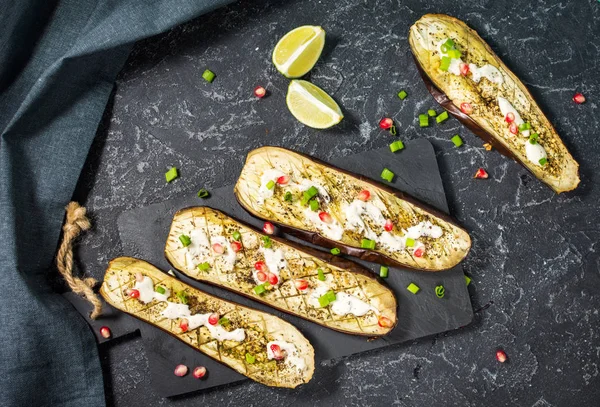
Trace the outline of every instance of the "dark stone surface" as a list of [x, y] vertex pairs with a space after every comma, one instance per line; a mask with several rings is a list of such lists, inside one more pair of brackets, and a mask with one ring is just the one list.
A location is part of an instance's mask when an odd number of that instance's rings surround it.
[[[319, 365], [312, 384], [296, 390], [269, 389], [250, 381], [170, 401], [154, 395], [140, 339], [125, 339], [102, 349], [109, 404], [116, 406], [297, 404], [479, 406], [597, 406], [600, 402], [600, 362], [599, 315], [600, 265], [599, 190], [596, 184], [600, 151], [597, 96], [599, 92], [600, 3], [590, 0], [575, 2], [442, 1], [418, 2], [342, 0], [338, 1], [238, 2], [138, 45], [118, 80], [113, 105], [109, 105], [75, 197], [87, 203], [96, 226], [81, 242], [82, 269], [100, 279], [108, 260], [122, 254], [115, 221], [121, 211], [233, 182], [248, 150], [266, 144], [288, 145], [325, 160], [388, 145], [391, 137], [376, 127], [381, 116], [393, 116], [407, 145], [416, 138], [428, 138], [435, 146], [451, 211], [471, 233], [475, 244], [464, 264], [465, 271], [473, 276], [472, 301], [477, 312], [474, 324], [462, 330]], [[494, 152], [486, 152], [479, 141], [453, 119], [426, 129], [418, 128], [416, 116], [429, 108], [438, 108], [422, 84], [407, 47], [408, 26], [426, 12], [443, 12], [465, 19], [526, 83], [580, 163], [582, 183], [576, 192], [558, 196], [530, 176], [525, 169]], [[338, 100], [346, 116], [341, 125], [326, 132], [305, 128], [291, 117], [284, 104], [287, 82], [270, 64], [270, 52], [279, 36], [301, 24], [320, 24], [328, 31], [325, 52], [308, 77]], [[173, 164], [181, 169], [181, 179], [167, 186], [163, 172]], [[251, 91], [258, 83], [268, 88], [271, 96], [257, 102]], [[498, 346], [509, 354], [509, 363], [500, 365], [493, 356]], [[478, 166], [487, 168], [491, 178], [484, 181], [471, 179]], [[589, 102], [580, 106], [570, 101], [574, 91], [583, 91]], [[206, 66], [218, 75], [210, 86], [200, 78]], [[448, 139], [458, 132], [467, 143], [457, 150]], [[172, 148], [183, 140], [194, 147], [183, 151]], [[402, 102], [395, 95], [402, 87], [410, 96]]]

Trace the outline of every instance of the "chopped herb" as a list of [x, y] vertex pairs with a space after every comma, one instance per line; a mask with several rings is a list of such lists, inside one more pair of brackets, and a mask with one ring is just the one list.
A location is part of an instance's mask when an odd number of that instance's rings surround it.
[[186, 247], [190, 245], [191, 244], [191, 240], [189, 236], [183, 234], [179, 236], [179, 239], [183, 246]]
[[262, 236], [261, 238], [263, 242], [264, 247], [268, 249], [272, 247], [272, 241], [270, 237], [268, 236]]
[[361, 248], [370, 249], [372, 250], [376, 248], [375, 247], [376, 242], [373, 240], [363, 238], [361, 241]]
[[317, 211], [319, 208], [319, 202], [315, 199], [311, 199], [309, 203], [310, 209], [313, 211]]
[[322, 307], [327, 307], [329, 304], [329, 302], [325, 295], [322, 295], [322, 296], [318, 298], [319, 304]]
[[177, 178], [178, 178], [178, 171], [176, 167], [171, 167], [165, 174], [166, 182], [168, 182], [169, 183]]
[[207, 82], [212, 83], [215, 77], [215, 74], [211, 71], [207, 69], [206, 69], [202, 75], [202, 76]]
[[451, 62], [451, 58], [446, 56], [441, 57], [440, 70], [444, 71], [448, 71]]
[[287, 191], [284, 196], [284, 200], [288, 202], [292, 202], [293, 198], [292, 193], [289, 191]]
[[380, 266], [380, 277], [383, 278], [387, 278], [388, 276], [388, 274], [389, 268], [385, 266]]
[[451, 49], [447, 51], [448, 58], [449, 57], [453, 59], [457, 59], [461, 58], [461, 53], [459, 50], [453, 49]]
[[389, 146], [392, 153], [394, 153], [405, 148], [402, 141], [398, 140], [390, 144], [390, 146]]
[[381, 174], [381, 178], [391, 183], [395, 175], [393, 172], [386, 168], [384, 168]]
[[220, 325], [225, 326], [229, 325], [230, 322], [228, 318], [224, 317], [220, 318], [218, 321], [219, 326]]
[[420, 127], [428, 127], [429, 125], [429, 116], [426, 114], [420, 114], [419, 117], [419, 121]]
[[317, 271], [318, 271], [318, 280], [322, 281], [326, 281], [326, 278], [324, 273], [322, 269], [319, 268]]
[[158, 285], [155, 287], [155, 291], [160, 294], [164, 295], [166, 293], [166, 289], [162, 286]]
[[406, 91], [404, 90], [402, 90], [398, 93], [398, 97], [402, 100], [404, 100], [407, 96], [408, 95]]
[[233, 239], [237, 241], [239, 241], [241, 238], [241, 233], [238, 231], [234, 231], [232, 234]]
[[312, 197], [316, 196], [318, 193], [318, 189], [316, 187], [312, 186], [306, 191], [310, 194], [311, 198]]
[[303, 192], [302, 204], [305, 205], [307, 205], [312, 198], [318, 194], [318, 190], [316, 187], [312, 186], [309, 189]]
[[210, 264], [207, 262], [203, 262], [197, 266], [200, 271], [208, 271], [210, 268]]
[[409, 247], [413, 247], [415, 243], [415, 240], [411, 238], [406, 238], [406, 246]]
[[537, 141], [539, 137], [539, 134], [537, 133], [532, 133], [529, 138], [529, 142], [532, 144], [537, 144]]
[[472, 279], [468, 276], [466, 275], [464, 276], [465, 278], [466, 284], [467, 286], [471, 283]]
[[275, 182], [272, 180], [271, 180], [266, 184], [266, 188], [270, 190], [272, 190], [275, 186]]
[[341, 252], [342, 251], [338, 248], [332, 248], [330, 251], [331, 254], [335, 255], [339, 255]]
[[255, 356], [249, 353], [246, 353], [245, 356], [246, 361], [248, 364], [252, 364], [255, 363], [256, 359]]
[[441, 52], [445, 54], [447, 53], [450, 48], [445, 44], [442, 44], [440, 47]]
[[176, 293], [177, 298], [184, 304], [188, 304], [188, 299], [187, 295], [184, 291], [180, 291]]
[[431, 109], [428, 110], [428, 115], [431, 117], [435, 117], [437, 114], [435, 110]]
[[411, 292], [412, 294], [416, 294], [420, 289], [421, 288], [416, 285], [417, 284], [411, 283], [407, 286], [407, 290]]
[[539, 164], [542, 166], [545, 166], [547, 164], [547, 160], [546, 158], [542, 158], [539, 160]]
[[455, 47], [455, 43], [454, 42], [452, 39], [448, 38], [444, 43], [443, 45], [444, 45], [450, 49], [451, 49]]
[[446, 111], [445, 111], [441, 113], [436, 117], [436, 121], [438, 124], [443, 122], [449, 118], [448, 112]]
[[324, 295], [330, 303], [336, 300], [336, 295], [333, 290], [329, 290], [329, 291], [324, 294]]
[[457, 148], [463, 145], [463, 141], [461, 137], [457, 134], [452, 137], [451, 140]]
[[531, 126], [529, 122], [524, 122], [518, 126], [519, 131], [521, 132], [532, 129], [531, 128]]
[[392, 125], [389, 130], [390, 132], [393, 136], [397, 135], [397, 130], [395, 125]]
[[253, 289], [256, 294], [259, 295], [263, 294], [266, 290], [266, 289], [264, 285], [265, 284], [262, 284], [255, 286], [254, 289]]
[[435, 293], [438, 298], [443, 298], [445, 294], [445, 289], [443, 285], [439, 285], [435, 287]]
[[198, 197], [204, 199], [204, 198], [208, 198], [210, 194], [209, 193], [206, 189], [202, 188], [204, 189], [200, 189], [197, 194]]

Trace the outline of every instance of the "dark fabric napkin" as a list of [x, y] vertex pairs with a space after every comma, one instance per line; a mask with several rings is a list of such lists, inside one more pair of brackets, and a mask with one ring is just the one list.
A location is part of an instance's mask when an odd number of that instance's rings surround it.
[[16, 0], [0, 1], [0, 343], [0, 404], [4, 406], [97, 406], [105, 404], [102, 376], [94, 337], [84, 321], [64, 299], [50, 288], [47, 277], [58, 242], [65, 205], [69, 202], [115, 80], [135, 41], [156, 34], [226, 3], [231, 0], [120, 0]]

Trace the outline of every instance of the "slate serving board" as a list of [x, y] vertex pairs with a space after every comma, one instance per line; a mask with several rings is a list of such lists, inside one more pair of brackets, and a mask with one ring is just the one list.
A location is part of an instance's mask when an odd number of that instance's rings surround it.
[[[398, 302], [399, 325], [386, 337], [374, 340], [335, 332], [299, 318], [280, 312], [246, 298], [207, 284], [194, 281], [174, 270], [183, 281], [215, 295], [277, 315], [298, 327], [314, 346], [317, 361], [350, 355], [462, 327], [470, 323], [474, 316], [461, 265], [450, 270], [437, 273], [408, 271], [391, 268], [386, 282], [395, 292]], [[109, 325], [113, 331], [113, 339], [140, 329], [149, 359], [153, 384], [160, 395], [168, 397], [246, 379], [241, 375], [212, 360], [159, 330], [124, 314], [110, 310], [108, 318], [90, 322], [97, 334], [100, 325]], [[239, 206], [233, 194], [233, 185], [212, 190], [210, 199], [202, 200], [192, 195], [123, 212], [119, 217], [118, 224], [124, 254], [146, 260], [164, 270], [171, 269], [162, 252], [173, 215], [179, 209], [191, 206], [207, 205], [259, 227], [263, 225]], [[391, 185], [445, 212], [448, 208], [433, 147], [426, 139], [411, 141], [401, 153], [392, 154], [387, 147], [331, 161], [335, 165], [380, 181], [379, 175], [384, 165], [397, 175]], [[183, 379], [172, 375], [173, 367], [181, 362], [192, 368], [197, 365], [207, 366], [210, 375], [204, 380], [195, 380], [189, 375]], [[442, 283], [446, 289], [446, 296], [441, 300], [435, 296], [434, 287]], [[422, 289], [416, 296], [405, 289], [412, 281]], [[380, 265], [359, 261], [357, 261], [377, 273]], [[299, 240], [283, 235], [291, 240]]]

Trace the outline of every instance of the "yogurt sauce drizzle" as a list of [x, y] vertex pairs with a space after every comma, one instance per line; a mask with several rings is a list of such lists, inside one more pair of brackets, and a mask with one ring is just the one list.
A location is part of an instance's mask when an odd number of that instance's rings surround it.
[[275, 190], [275, 185], [272, 189], [267, 188], [267, 184], [271, 181], [275, 182], [279, 177], [286, 175], [285, 173], [279, 170], [273, 168], [265, 171], [260, 178], [261, 182], [258, 192], [257, 203], [262, 205], [266, 199], [272, 197]]
[[[499, 85], [504, 82], [503, 77], [499, 70], [495, 66], [488, 64], [479, 67], [475, 64], [469, 64], [469, 70], [471, 74], [471, 79], [477, 83], [484, 77], [494, 83]], [[463, 62], [461, 58], [452, 58], [448, 70], [452, 74], [459, 76], [461, 75], [460, 67]], [[442, 52], [441, 46], [449, 39], [447, 38], [437, 43], [437, 48], [441, 56], [448, 56], [447, 53]]]
[[337, 220], [333, 219], [332, 223], [329, 224], [321, 220], [317, 211], [312, 211], [308, 206], [303, 213], [307, 221], [313, 225], [320, 230], [323, 235], [328, 238], [338, 241], [342, 239], [343, 234], [344, 230], [340, 224]]
[[[336, 300], [331, 303], [331, 312], [339, 316], [344, 316], [348, 314], [352, 314], [358, 317], [363, 316], [372, 310], [377, 314], [380, 312], [374, 307], [355, 296], [344, 292], [338, 292], [336, 295]], [[319, 297], [331, 290], [329, 285], [323, 283], [311, 291], [307, 299], [307, 303], [314, 308], [322, 308], [319, 302]]]
[[[282, 249], [275, 250], [267, 248], [261, 247], [260, 250], [264, 257], [266, 265], [269, 270], [269, 272], [276, 275], [278, 282], [275, 286], [279, 285], [281, 281], [280, 275], [280, 271], [288, 266], [284, 256]], [[256, 275], [257, 271], [255, 270], [253, 274], [256, 283], [261, 284], [262, 282], [257, 279]]]
[[[205, 232], [201, 229], [195, 229], [188, 232], [188, 236], [190, 236], [191, 242], [186, 248], [187, 249], [186, 256], [187, 263], [190, 269], [195, 269], [195, 267], [206, 259], [211, 258], [215, 255], [212, 251], [209, 240]], [[226, 270], [232, 270], [237, 260], [237, 256], [231, 245], [231, 242], [223, 236], [215, 236], [211, 239], [213, 244], [217, 243], [222, 245], [225, 249], [225, 253], [221, 255], [217, 255], [223, 257]]]
[[167, 301], [167, 300], [171, 293], [169, 289], [165, 287], [165, 293], [161, 294], [155, 291], [154, 284], [152, 279], [146, 276], [144, 276], [141, 282], [137, 280], [133, 288], [138, 290], [140, 294], [139, 299], [142, 302], [146, 304], [150, 302], [154, 299], [161, 301]]
[[[515, 116], [514, 122], [517, 126], [523, 124], [524, 122], [517, 110], [516, 110], [508, 100], [502, 97], [497, 98], [498, 105], [502, 114], [505, 119], [510, 112]], [[520, 133], [525, 137], [529, 138], [530, 134], [530, 130], [526, 130]]]
[[301, 357], [295, 345], [291, 343], [283, 341], [270, 341], [267, 345], [267, 355], [268, 359], [274, 359], [274, 354], [271, 349], [271, 345], [278, 345], [281, 350], [285, 351], [285, 362], [303, 371], [306, 369], [306, 364], [304, 358]]

